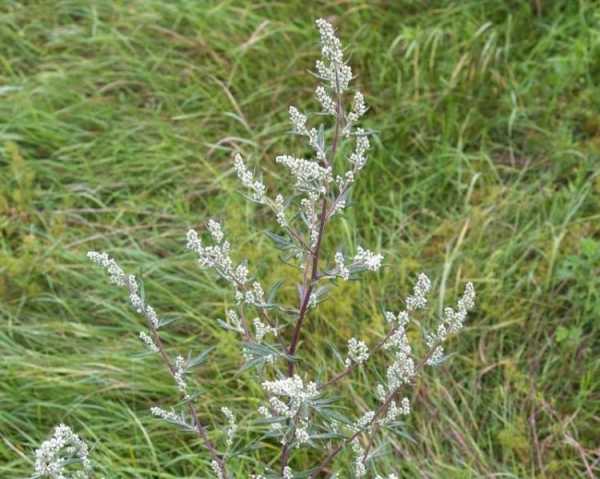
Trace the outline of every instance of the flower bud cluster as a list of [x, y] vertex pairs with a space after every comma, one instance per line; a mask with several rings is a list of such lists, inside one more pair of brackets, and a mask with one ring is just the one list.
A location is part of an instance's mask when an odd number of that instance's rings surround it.
[[370, 147], [370, 143], [368, 137], [365, 132], [362, 128], [358, 128], [355, 134], [356, 142], [354, 152], [349, 156], [349, 161], [354, 167], [355, 172], [361, 171], [367, 162], [366, 153]]
[[312, 128], [308, 129], [306, 125], [307, 121], [307, 116], [299, 112], [297, 108], [290, 106], [289, 109], [290, 122], [292, 123], [293, 131], [296, 133], [307, 137], [310, 145], [315, 151], [316, 156], [319, 161], [326, 161], [326, 154], [323, 146], [319, 139], [318, 133], [316, 128]]
[[336, 267], [335, 274], [347, 281], [350, 277], [350, 271], [348, 267], [346, 267], [343, 253], [339, 252], [336, 252], [335, 257], [335, 263]]
[[388, 425], [395, 421], [398, 417], [402, 415], [406, 416], [406, 415], [410, 414], [410, 401], [408, 397], [404, 397], [398, 405], [397, 400], [391, 400], [388, 407], [387, 411], [384, 417], [378, 420], [379, 425], [384, 426]]
[[[312, 382], [305, 383], [298, 375], [294, 376], [272, 381], [264, 381], [262, 384], [263, 389], [269, 396], [269, 407], [261, 406], [258, 410], [260, 414], [269, 419], [285, 418], [293, 420], [297, 425], [295, 433], [295, 440], [300, 444], [309, 441], [308, 426], [308, 410], [307, 406], [318, 397], [318, 391], [316, 383]], [[272, 422], [271, 427], [274, 432], [279, 432], [282, 426], [280, 422]], [[281, 442], [287, 442], [284, 436]]]
[[424, 273], [420, 273], [417, 279], [417, 281], [413, 289], [413, 293], [406, 298], [406, 307], [408, 312], [419, 309], [424, 309], [427, 305], [427, 295], [431, 288], [431, 281]]
[[444, 358], [444, 350], [442, 344], [449, 335], [459, 332], [462, 328], [468, 312], [474, 308], [475, 292], [473, 284], [470, 281], [466, 286], [462, 297], [458, 300], [456, 310], [450, 307], [445, 307], [443, 316], [436, 331], [425, 335], [425, 341], [428, 347], [434, 349], [427, 361], [427, 365], [435, 366], [441, 363]]
[[169, 422], [179, 425], [183, 426], [188, 427], [186, 420], [183, 415], [179, 414], [172, 410], [168, 411], [162, 408], [158, 407], [152, 407], [150, 410], [153, 415], [162, 419]]
[[[34, 468], [37, 477], [55, 479], [66, 479], [70, 477], [87, 478], [91, 473], [92, 467], [89, 458], [89, 453], [87, 444], [66, 425], [61, 424], [55, 427], [52, 437], [43, 442], [40, 447], [36, 450]], [[77, 471], [67, 472], [70, 464], [78, 463], [81, 467]]]
[[370, 271], [376, 272], [380, 269], [383, 259], [383, 255], [374, 253], [369, 250], [358, 247], [357, 252], [353, 259], [353, 263], [352, 263], [354, 267], [363, 267]]
[[307, 226], [310, 239], [310, 245], [312, 249], [315, 246], [318, 238], [319, 230], [319, 219], [316, 208], [316, 203], [319, 197], [315, 192], [309, 193], [307, 198], [303, 198], [300, 203], [302, 215]]
[[210, 235], [214, 242], [214, 245], [204, 246], [196, 231], [190, 229], [187, 234], [187, 248], [198, 255], [198, 261], [201, 267], [214, 269], [217, 273], [227, 281], [238, 287], [245, 285], [248, 280], [248, 270], [245, 264], [234, 265], [230, 255], [230, 243], [224, 239], [224, 234], [220, 224], [211, 219], [208, 223], [208, 228]]
[[394, 356], [393, 362], [389, 367], [386, 374], [387, 378], [387, 389], [390, 394], [402, 385], [409, 383], [415, 374], [415, 365], [412, 356], [412, 349], [407, 337], [404, 326], [398, 326], [393, 333], [388, 339], [384, 345], [384, 349], [392, 352]]
[[146, 346], [150, 351], [155, 353], [159, 352], [159, 348], [158, 347], [154, 341], [144, 330], [139, 333], [139, 337], [141, 340]]
[[[155, 331], [159, 329], [160, 323], [157, 313], [152, 306], [145, 303], [142, 297], [136, 277], [132, 274], [127, 275], [114, 259], [110, 258], [106, 253], [99, 253], [91, 250], [87, 255], [90, 260], [104, 268], [108, 272], [111, 282], [119, 286], [127, 288], [129, 293], [129, 301], [134, 310], [145, 317], [151, 329]], [[147, 346], [152, 351], [157, 352], [158, 348], [151, 337], [144, 332], [140, 332], [140, 338]]]
[[260, 181], [254, 179], [254, 176], [245, 165], [241, 155], [236, 154], [234, 158], [234, 166], [238, 177], [244, 186], [252, 191], [252, 200], [258, 203], [266, 203], [266, 194], [265, 196], [266, 189], [265, 185]]
[[348, 369], [353, 363], [355, 364], [361, 364], [367, 361], [369, 357], [369, 350], [366, 344], [362, 341], [358, 340], [355, 338], [351, 338], [348, 342], [348, 351], [347, 356], [345, 360], [345, 365]]
[[292, 470], [289, 466], [286, 466], [283, 471], [283, 479], [293, 479], [294, 476]]
[[352, 442], [352, 449], [354, 456], [354, 462], [353, 460], [354, 468], [354, 473], [356, 478], [360, 478], [366, 476], [366, 468], [365, 463], [367, 458], [364, 450], [359, 441], [356, 437]]
[[188, 390], [187, 383], [185, 379], [185, 375], [187, 366], [184, 358], [180, 354], [176, 357], [173, 375], [176, 384], [180, 392], [181, 392], [185, 399], [189, 399], [190, 397]]
[[332, 115], [337, 115], [337, 109], [336, 104], [332, 98], [329, 95], [326, 90], [322, 85], [316, 88], [315, 94], [318, 101], [321, 105], [323, 112]]
[[264, 338], [267, 334], [271, 334], [276, 337], [277, 337], [278, 332], [276, 328], [269, 325], [265, 324], [257, 316], [253, 322], [255, 329], [255, 338], [257, 343], [261, 343]]
[[346, 90], [352, 78], [352, 71], [349, 65], [345, 64], [343, 58], [343, 54], [340, 40], [336, 37], [334, 29], [331, 24], [322, 19], [318, 19], [316, 23], [320, 33], [321, 41], [321, 55], [323, 59], [316, 62], [316, 69], [319, 76], [324, 81], [328, 82], [331, 89], [340, 93]]
[[363, 431], [371, 427], [371, 423], [372, 423], [375, 416], [375, 411], [368, 411], [362, 415], [356, 422], [351, 425], [351, 430], [354, 432]]
[[211, 461], [211, 467], [217, 478], [218, 479], [225, 479], [225, 474], [222, 465], [215, 459]]
[[288, 222], [285, 213], [285, 202], [284, 197], [280, 194], [278, 194], [275, 199], [274, 205], [274, 209], [276, 216], [276, 220], [279, 225], [283, 228], [288, 228]]
[[336, 252], [334, 259], [335, 263], [335, 269], [330, 274], [340, 277], [345, 280], [349, 279], [352, 272], [363, 270], [376, 271], [380, 269], [383, 258], [382, 254], [376, 254], [368, 250], [358, 246], [357, 253], [352, 260], [352, 263], [346, 267], [344, 255], [340, 251]]
[[366, 112], [367, 108], [365, 103], [363, 94], [360, 92], [356, 92], [353, 101], [352, 108], [351, 112], [347, 115], [346, 122], [343, 132], [344, 136], [348, 136], [351, 134], [352, 128]]
[[[409, 322], [408, 312], [426, 307], [427, 301], [426, 296], [430, 289], [431, 283], [428, 277], [421, 273], [418, 278], [411, 295], [406, 298], [407, 310], [401, 312], [397, 315], [391, 312], [386, 312], [384, 316], [387, 322], [392, 325], [392, 331], [383, 346], [384, 350], [392, 352], [393, 360], [386, 372], [386, 386], [379, 384], [378, 389], [378, 395], [383, 402], [388, 394], [392, 394], [403, 385], [410, 383], [416, 372], [416, 368], [412, 350], [406, 332], [406, 327]], [[400, 409], [393, 401], [384, 422], [390, 422], [399, 414], [409, 413], [409, 404], [405, 402]]]
[[289, 169], [292, 175], [295, 179], [295, 187], [302, 191], [324, 193], [326, 192], [326, 185], [332, 181], [331, 167], [321, 167], [318, 162], [293, 157], [289, 155], [278, 155], [274, 161], [285, 166]]
[[234, 414], [229, 408], [225, 406], [221, 408], [221, 411], [226, 418], [228, 423], [226, 429], [226, 443], [228, 447], [231, 447], [237, 430], [238, 428], [236, 419]]
[[244, 330], [240, 319], [236, 311], [231, 309], [226, 311], [226, 323], [229, 329], [243, 334]]
[[124, 272], [114, 259], [110, 258], [107, 253], [103, 252], [102, 253], [91, 251], [87, 253], [88, 259], [105, 269], [109, 275], [110, 282], [119, 286], [126, 286], [126, 276]]

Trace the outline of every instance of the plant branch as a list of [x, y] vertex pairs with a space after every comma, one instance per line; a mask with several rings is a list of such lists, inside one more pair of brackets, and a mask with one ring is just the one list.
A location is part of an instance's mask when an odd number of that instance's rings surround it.
[[[200, 421], [196, 409], [192, 403], [188, 400], [187, 404], [189, 412], [194, 422], [195, 431], [212, 457], [218, 464], [223, 474], [224, 479], [228, 479], [229, 478], [224, 461], [221, 454], [218, 451], [208, 436], [206, 429]], [[163, 342], [157, 329], [148, 320], [148, 325], [162, 360], [172, 377], [175, 379], [175, 369], [165, 350]]]
[[[386, 413], [392, 401], [397, 395], [404, 384], [403, 384], [390, 393], [378, 408], [370, 422], [340, 443], [337, 447], [330, 452], [320, 464], [311, 474], [308, 479], [314, 479], [326, 466], [330, 464], [337, 455], [364, 431], [370, 429], [373, 424], [384, 414]], [[436, 343], [430, 349], [426, 355], [422, 359], [415, 369], [415, 377], [422, 370], [428, 360], [440, 344], [441, 343]], [[372, 431], [368, 444], [368, 448], [365, 452], [364, 456], [365, 458], [372, 445], [374, 436], [376, 431]]]
[[[321, 210], [319, 220], [318, 233], [315, 245], [312, 251], [312, 261], [310, 277], [306, 274], [306, 263], [302, 292], [302, 298], [298, 316], [288, 351], [288, 377], [293, 377], [295, 370], [295, 362], [294, 358], [298, 345], [301, 331], [310, 302], [311, 296], [315, 285], [319, 278], [319, 273], [318, 269], [322, 243], [325, 227], [329, 217], [327, 206], [327, 194], [324, 192], [321, 204]], [[331, 154], [331, 161], [324, 159], [325, 167], [333, 165], [340, 137], [341, 119], [342, 114], [340, 89], [336, 70], [336, 100], [335, 133], [332, 141]], [[281, 465], [282, 471], [287, 466], [289, 459], [289, 443], [285, 443], [283, 447], [281, 457]]]

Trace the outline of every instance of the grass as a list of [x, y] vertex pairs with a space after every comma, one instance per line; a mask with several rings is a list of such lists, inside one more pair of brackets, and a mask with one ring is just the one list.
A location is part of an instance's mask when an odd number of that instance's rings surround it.
[[[240, 361], [236, 344], [215, 322], [231, 299], [225, 288], [199, 270], [184, 249], [184, 231], [214, 215], [224, 220], [241, 256], [247, 256], [269, 283], [289, 274], [278, 264], [263, 233], [272, 219], [237, 196], [230, 158], [234, 145], [271, 174], [264, 175], [271, 190], [284, 182], [272, 158], [298, 147], [288, 135], [286, 112], [289, 103], [313, 110], [311, 68], [319, 50], [313, 20], [320, 15], [334, 18], [370, 108], [366, 126], [377, 130], [376, 148], [354, 194], [354, 203], [328, 246], [357, 241], [385, 252], [386, 270], [365, 282], [343, 286], [308, 324], [301, 355], [318, 368], [332, 361], [332, 345], [342, 346], [350, 334], [380, 335], [382, 306], [397, 310], [419, 270], [432, 274], [443, 298], [455, 299], [466, 279], [475, 282], [479, 304], [464, 333], [452, 343], [453, 360], [422, 379], [415, 392], [415, 410], [383, 464], [405, 477], [448, 478], [592, 478], [599, 474], [600, 384], [600, 175], [600, 13], [593, 0], [427, 1], [265, 2], [154, 0], [125, 2], [69, 0], [19, 2], [6, 0], [0, 10], [0, 477], [24, 477], [30, 474], [32, 451], [59, 421], [68, 423], [93, 445], [99, 472], [107, 477], [146, 478], [207, 477], [207, 459], [194, 441], [149, 417], [149, 406], [169, 403], [173, 390], [156, 361], [139, 353], [139, 319], [126, 307], [124, 299], [84, 258], [89, 249], [105, 249], [143, 277], [154, 307], [177, 321], [169, 331], [169, 343], [195, 351], [219, 342], [215, 360], [200, 372], [202, 416], [213, 425], [223, 398], [235, 395], [239, 401], [231, 405], [241, 416], [257, 407], [257, 394], [234, 371]], [[374, 386], [359, 380], [345, 384], [348, 401], [369, 404]], [[256, 453], [249, 450], [235, 477], [248, 477]]]

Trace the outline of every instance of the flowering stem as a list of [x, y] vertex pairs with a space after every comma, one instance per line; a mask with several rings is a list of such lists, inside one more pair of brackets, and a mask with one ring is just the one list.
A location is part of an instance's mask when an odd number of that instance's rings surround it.
[[[305, 319], [314, 286], [319, 278], [319, 273], [318, 268], [322, 242], [326, 224], [330, 216], [328, 213], [327, 202], [327, 195], [324, 193], [321, 204], [318, 233], [315, 245], [311, 252], [312, 258], [311, 273], [309, 278], [305, 273], [303, 285], [303, 295], [299, 312], [288, 351], [290, 357], [288, 360], [288, 377], [293, 377], [295, 370], [295, 362], [294, 358], [299, 342], [301, 329]], [[324, 161], [326, 167], [333, 163], [337, 151], [340, 134], [341, 122], [340, 118], [342, 114], [340, 89], [336, 70], [336, 100], [335, 133], [332, 141], [331, 154], [331, 163], [325, 157]], [[288, 464], [289, 458], [290, 444], [286, 442], [283, 446], [281, 457], [281, 467], [283, 471]]]
[[[312, 252], [312, 263], [310, 280], [307, 282], [305, 277], [303, 288], [303, 296], [298, 317], [288, 352], [291, 358], [288, 363], [288, 376], [291, 377], [294, 373], [295, 363], [293, 359], [298, 343], [300, 335], [300, 331], [308, 308], [312, 291], [315, 283], [319, 278], [318, 267], [320, 252], [324, 231], [328, 218], [327, 201], [325, 193], [322, 200], [317, 240], [314, 248]], [[331, 155], [331, 163], [325, 158], [325, 166], [332, 164], [336, 154], [340, 135], [341, 122], [340, 118], [342, 114], [340, 89], [336, 70], [336, 81], [337, 85], [336, 92], [336, 99], [335, 132], [332, 142]]]
[[[306, 273], [303, 288], [303, 296], [298, 319], [295, 326], [291, 342], [288, 351], [290, 357], [288, 360], [288, 377], [293, 377], [295, 369], [295, 362], [294, 357], [298, 344], [300, 336], [300, 332], [304, 321], [312, 293], [313, 288], [318, 279], [318, 265], [322, 238], [325, 226], [327, 207], [325, 196], [322, 201], [319, 231], [316, 244], [314, 248], [310, 279]], [[283, 447], [281, 457], [281, 465], [282, 471], [287, 466], [289, 459], [289, 443], [286, 442]]]
[[[386, 413], [392, 401], [397, 395], [403, 385], [401, 385], [389, 394], [377, 409], [372, 419], [362, 428], [343, 441], [327, 455], [317, 468], [313, 471], [309, 477], [309, 479], [314, 479], [327, 465], [331, 463], [336, 456], [356, 438], [363, 432], [371, 427], [379, 417]], [[428, 359], [432, 356], [439, 344], [439, 343], [433, 345], [428, 352], [422, 359], [415, 369], [415, 377], [425, 365]], [[369, 440], [368, 447], [364, 454], [364, 459], [372, 446], [374, 436], [376, 431], [372, 431]]]
[[[327, 381], [322, 383], [317, 387], [321, 390], [336, 383], [343, 378], [348, 375], [361, 364], [354, 362], [353, 363]], [[370, 353], [369, 357], [371, 357], [377, 352], [382, 349], [385, 344], [398, 329], [398, 325], [389, 331], [384, 338], [379, 341], [372, 349]]]
[[[209, 452], [211, 456], [218, 464], [223, 474], [223, 479], [228, 479], [229, 476], [226, 470], [225, 463], [212, 442], [209, 438], [205, 428], [200, 421], [196, 409], [192, 403], [188, 401], [188, 409], [193, 420], [196, 433], [202, 441], [205, 447]], [[167, 354], [160, 336], [157, 329], [149, 322], [148, 322], [151, 333], [159, 352], [160, 356], [171, 375], [175, 380], [175, 375], [176, 371]]]
[[303, 291], [303, 295], [298, 318], [294, 330], [291, 342], [288, 351], [290, 358], [288, 361], [288, 376], [291, 377], [294, 375], [295, 363], [293, 357], [296, 351], [300, 337], [300, 333], [308, 308], [314, 285], [318, 279], [318, 266], [320, 254], [321, 244], [326, 218], [326, 213], [327, 209], [326, 198], [323, 198], [319, 226], [319, 231], [316, 244], [312, 256], [311, 274], [308, 280], [304, 280]]

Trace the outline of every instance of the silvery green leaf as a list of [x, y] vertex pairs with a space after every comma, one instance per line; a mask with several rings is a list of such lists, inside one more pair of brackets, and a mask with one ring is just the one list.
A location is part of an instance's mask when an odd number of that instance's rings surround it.
[[176, 318], [172, 318], [168, 319], [160, 319], [159, 322], [159, 328], [163, 328], [162, 327], [172, 323], [173, 322], [177, 320]]
[[227, 330], [233, 331], [237, 333], [238, 333], [242, 332], [237, 328], [226, 322], [221, 319], [216, 319], [217, 323], [222, 327]]
[[192, 368], [197, 366], [205, 362], [208, 356], [208, 354], [216, 347], [210, 347], [206, 349], [206, 350], [192, 358], [188, 357], [187, 363], [187, 368]]
[[282, 280], [278, 280], [271, 286], [267, 294], [267, 300], [266, 300], [268, 304], [272, 304], [278, 291], [284, 283], [284, 281]]
[[262, 366], [270, 361], [273, 356], [289, 358], [288, 355], [273, 347], [265, 343], [245, 342], [243, 347], [246, 354], [249, 354], [252, 358], [243, 365], [239, 372]]
[[327, 299], [327, 296], [330, 290], [332, 289], [330, 285], [324, 285], [316, 288], [312, 294], [315, 298], [314, 301], [318, 304]]
[[286, 250], [294, 247], [293, 243], [292, 243], [288, 237], [276, 234], [269, 231], [264, 232], [273, 242], [276, 247], [281, 250]]

